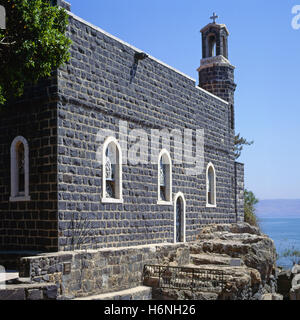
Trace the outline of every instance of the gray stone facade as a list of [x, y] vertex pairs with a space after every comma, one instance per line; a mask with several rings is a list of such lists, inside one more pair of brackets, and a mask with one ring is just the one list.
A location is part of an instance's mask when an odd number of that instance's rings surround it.
[[[10, 251], [21, 250], [50, 251], [57, 250], [58, 246], [57, 230], [58, 226], [57, 195], [57, 104], [56, 100], [57, 81], [55, 76], [51, 79], [41, 81], [39, 87], [29, 89], [17, 103], [9, 105], [7, 109], [1, 110], [0, 123], [0, 239], [0, 250]], [[25, 202], [9, 202], [11, 185], [10, 176], [10, 145], [16, 136], [25, 136], [29, 144], [29, 160], [30, 166], [29, 171], [30, 191], [31, 201]]]
[[[142, 129], [150, 135], [152, 129], [177, 129], [183, 132], [185, 128], [195, 131], [204, 128], [204, 170], [196, 176], [186, 176], [183, 164], [172, 164], [173, 196], [180, 191], [184, 194], [186, 202], [186, 241], [193, 241], [204, 225], [215, 223], [235, 223], [243, 220], [243, 166], [234, 163], [233, 146], [234, 133], [233, 120], [233, 95], [235, 88], [230, 81], [230, 93], [209, 92], [197, 86], [194, 80], [151, 57], [137, 61], [134, 56], [139, 51], [70, 13], [68, 34], [72, 41], [70, 62], [55, 72], [52, 79], [43, 81], [37, 87], [29, 88], [24, 97], [1, 112], [0, 129], [0, 250], [68, 251], [76, 249], [76, 238], [79, 234], [74, 228], [77, 222], [84, 230], [81, 248], [106, 248], [174, 242], [174, 205], [162, 206], [157, 204], [157, 188], [158, 166], [152, 163], [140, 165], [123, 164], [123, 203], [102, 204], [102, 167], [97, 158], [98, 143], [97, 136], [100, 129], [109, 129], [115, 132], [117, 140], [120, 121], [126, 122], [129, 132], [134, 129]], [[25, 136], [30, 148], [30, 188], [31, 202], [10, 202], [10, 144], [17, 135]], [[212, 162], [216, 171], [216, 207], [206, 207], [206, 166]], [[233, 74], [229, 66], [220, 76], [228, 76], [233, 82]], [[218, 77], [219, 71], [208, 69], [207, 77]], [[206, 89], [205, 76], [202, 72], [200, 85]], [[174, 160], [174, 144], [171, 144], [170, 156]], [[161, 150], [161, 145], [155, 145], [157, 153]], [[151, 141], [143, 141], [150, 147]], [[193, 136], [194, 148], [196, 142]]]
[[95, 294], [101, 294], [133, 288], [143, 285], [143, 272], [145, 264], [156, 264], [163, 263], [167, 265], [171, 263], [178, 265], [184, 265], [189, 263], [190, 259], [189, 249], [186, 244], [163, 244], [161, 245], [151, 245], [126, 248], [106, 249], [52, 253], [45, 254], [40, 256], [25, 258], [21, 259], [20, 277], [30, 278], [32, 283], [47, 283], [56, 284], [59, 296], [66, 298], [83, 297]]

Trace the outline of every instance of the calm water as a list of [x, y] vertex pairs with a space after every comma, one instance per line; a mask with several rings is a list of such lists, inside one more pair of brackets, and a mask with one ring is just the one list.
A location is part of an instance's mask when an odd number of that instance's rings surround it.
[[[287, 249], [295, 249], [300, 251], [300, 218], [260, 218], [260, 225], [263, 233], [267, 234], [271, 238], [274, 240], [278, 255], [282, 255], [283, 251]], [[294, 263], [288, 258], [280, 257], [277, 262], [277, 266], [282, 266], [286, 268], [290, 268]]]

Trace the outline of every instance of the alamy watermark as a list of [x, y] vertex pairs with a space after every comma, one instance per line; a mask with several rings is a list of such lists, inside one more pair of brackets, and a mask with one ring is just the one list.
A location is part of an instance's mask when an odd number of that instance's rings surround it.
[[295, 15], [292, 20], [292, 23], [291, 24], [293, 29], [295, 30], [299, 30], [300, 28], [300, 5], [295, 5], [292, 9], [292, 14]]
[[[204, 129], [195, 129], [197, 130], [187, 129], [182, 130], [176, 129], [152, 129], [147, 131], [143, 129], [135, 129], [129, 130], [130, 124], [125, 121], [119, 121], [118, 132], [108, 129], [100, 129], [97, 135], [96, 141], [99, 145], [97, 152], [97, 162], [103, 163], [104, 156], [103, 152], [105, 141], [110, 137], [116, 139], [119, 143], [122, 154], [122, 164], [137, 165], [145, 165], [149, 164], [158, 165], [158, 158], [161, 150], [166, 150], [171, 155], [172, 150], [172, 163], [176, 165], [182, 165], [185, 174], [189, 176], [195, 176], [201, 174], [204, 169]], [[117, 160], [112, 157], [112, 162]]]

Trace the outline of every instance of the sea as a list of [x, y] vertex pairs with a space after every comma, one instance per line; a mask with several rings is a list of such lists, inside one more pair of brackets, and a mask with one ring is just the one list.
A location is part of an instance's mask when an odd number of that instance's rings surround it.
[[300, 217], [292, 218], [268, 218], [259, 218], [260, 227], [263, 233], [267, 235], [274, 240], [278, 256], [277, 265], [282, 267], [285, 269], [289, 269], [293, 266], [293, 262], [299, 262], [300, 258], [294, 256], [290, 257], [283, 257], [283, 253], [287, 250], [296, 250], [300, 251]]

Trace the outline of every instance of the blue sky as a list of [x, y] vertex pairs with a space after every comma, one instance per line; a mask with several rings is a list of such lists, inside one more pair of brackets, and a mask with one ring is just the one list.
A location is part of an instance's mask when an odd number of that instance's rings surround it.
[[290, 24], [293, 18], [292, 9], [295, 5], [300, 5], [300, 0], [253, 0], [249, 1], [231, 0], [153, 0], [149, 1], [143, 0], [69, 0], [72, 6], [72, 12], [99, 27], [190, 76], [196, 79], [201, 57], [201, 38], [200, 29], [210, 22], [209, 18], [215, 11], [220, 17], [218, 22], [226, 24], [230, 32], [229, 45], [229, 59], [236, 68], [235, 79], [238, 84], [235, 103], [236, 113], [236, 130], [244, 137], [255, 142], [254, 146], [246, 147], [239, 161], [245, 162], [245, 177], [246, 187], [254, 192], [259, 199], [291, 199], [300, 198], [300, 57], [300, 30], [294, 30]]

